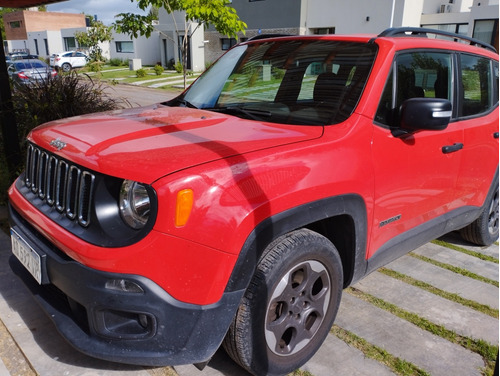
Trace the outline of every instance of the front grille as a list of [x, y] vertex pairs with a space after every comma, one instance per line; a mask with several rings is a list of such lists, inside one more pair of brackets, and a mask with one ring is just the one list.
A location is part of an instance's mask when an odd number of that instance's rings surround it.
[[77, 221], [82, 227], [88, 227], [90, 223], [90, 219], [92, 199], [95, 182], [95, 175], [88, 171], [66, 161], [34, 145], [30, 144], [27, 151], [26, 172], [24, 181], [26, 186], [34, 194], [48, 205], [55, 208], [59, 212], [66, 215], [69, 220]]

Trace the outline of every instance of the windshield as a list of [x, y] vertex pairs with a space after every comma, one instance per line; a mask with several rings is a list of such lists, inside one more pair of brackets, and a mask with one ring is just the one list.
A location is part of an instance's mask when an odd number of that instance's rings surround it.
[[376, 45], [370, 44], [311, 39], [295, 40], [288, 39], [276, 41], [266, 41], [239, 45], [230, 50], [209, 69], [180, 97], [168, 104], [173, 105], [182, 105], [226, 113], [251, 119], [290, 124], [333, 124], [343, 121], [349, 117], [359, 100], [375, 57]]

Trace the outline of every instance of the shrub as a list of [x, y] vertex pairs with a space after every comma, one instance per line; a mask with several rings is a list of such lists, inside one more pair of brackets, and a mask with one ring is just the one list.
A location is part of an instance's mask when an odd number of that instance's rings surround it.
[[181, 62], [179, 61], [177, 61], [174, 66], [175, 71], [178, 73], [182, 73], [183, 71], [183, 67]]
[[31, 129], [46, 122], [63, 118], [118, 108], [118, 102], [114, 99], [107, 96], [104, 91], [104, 83], [84, 78], [73, 70], [68, 74], [57, 76], [46, 81], [37, 82], [32, 85], [16, 85], [12, 98], [18, 125], [20, 141], [24, 139]]
[[122, 59], [118, 58], [111, 58], [109, 62], [111, 66], [121, 66], [125, 63], [124, 62]]
[[139, 79], [140, 78], [146, 77], [147, 73], [147, 71], [143, 68], [136, 70], [136, 75]]
[[94, 72], [100, 72], [102, 69], [103, 64], [104, 66], [104, 62], [99, 61], [95, 61], [93, 62], [89, 62], [87, 65], [89, 69], [89, 71]]
[[160, 76], [164, 71], [164, 70], [163, 66], [162, 66], [158, 64], [153, 67], [155, 68], [153, 68], [156, 74], [156, 75]]

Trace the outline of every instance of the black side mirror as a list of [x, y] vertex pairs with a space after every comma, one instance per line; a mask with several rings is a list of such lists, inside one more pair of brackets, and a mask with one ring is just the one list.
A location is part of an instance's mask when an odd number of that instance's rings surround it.
[[452, 114], [452, 105], [449, 100], [437, 98], [411, 98], [402, 103], [401, 109], [400, 126], [404, 131], [411, 132], [422, 130], [444, 130], [449, 124]]

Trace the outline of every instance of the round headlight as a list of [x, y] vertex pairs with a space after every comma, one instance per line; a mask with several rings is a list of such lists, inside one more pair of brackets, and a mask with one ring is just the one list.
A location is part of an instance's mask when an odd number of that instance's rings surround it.
[[129, 180], [125, 180], [121, 186], [119, 202], [120, 212], [123, 219], [127, 225], [134, 229], [140, 229], [144, 227], [148, 220], [151, 208], [151, 201], [146, 187], [142, 184]]

